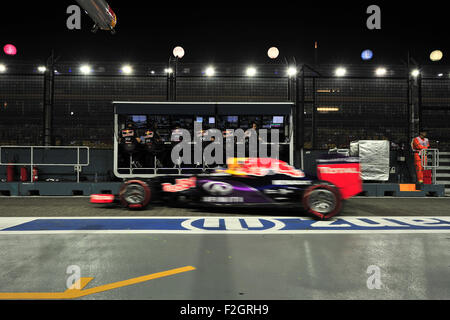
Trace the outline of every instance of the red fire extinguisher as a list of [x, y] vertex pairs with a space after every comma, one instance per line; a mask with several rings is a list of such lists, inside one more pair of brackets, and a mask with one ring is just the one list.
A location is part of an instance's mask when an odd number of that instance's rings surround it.
[[14, 180], [14, 166], [11, 164], [10, 163], [7, 167], [7, 182], [13, 182]]
[[27, 169], [26, 167], [22, 167], [20, 173], [20, 181], [23, 182], [27, 182], [28, 180], [28, 174]]
[[38, 171], [36, 167], [33, 167], [33, 182], [37, 181], [38, 179]]
[[35, 167], [33, 167], [32, 174], [32, 181], [34, 182], [38, 180], [38, 169]]

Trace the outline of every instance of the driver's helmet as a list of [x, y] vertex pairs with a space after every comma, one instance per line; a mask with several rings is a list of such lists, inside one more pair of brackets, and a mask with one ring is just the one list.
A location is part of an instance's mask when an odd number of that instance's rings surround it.
[[151, 130], [146, 130], [144, 133], [144, 138], [153, 138], [154, 136], [154, 132]]

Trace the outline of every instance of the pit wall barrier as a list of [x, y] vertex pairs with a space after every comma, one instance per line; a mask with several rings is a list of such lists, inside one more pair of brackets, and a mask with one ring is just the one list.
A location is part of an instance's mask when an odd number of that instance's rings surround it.
[[[113, 173], [113, 149], [90, 149], [90, 158], [89, 165], [81, 169], [80, 176], [80, 182], [113, 182], [122, 180], [115, 177]], [[396, 151], [390, 151], [390, 166], [391, 168], [388, 183], [410, 183], [416, 179], [414, 165], [412, 157], [406, 157], [406, 162], [397, 162], [398, 155]], [[44, 181], [47, 179], [59, 180], [59, 182], [76, 182], [76, 174], [73, 168], [69, 167], [49, 167], [37, 166], [39, 173], [39, 177], [38, 181]], [[306, 150], [303, 153], [303, 171], [310, 176], [316, 176], [317, 172], [316, 159], [328, 151], [318, 150], [314, 150], [310, 151]], [[28, 152], [24, 150], [17, 150], [16, 161], [25, 162], [29, 161]], [[62, 154], [55, 154], [51, 160], [55, 163], [68, 161]], [[6, 180], [6, 176], [7, 166], [0, 166], [0, 180]], [[15, 182], [20, 182], [20, 167], [15, 167]], [[1, 162], [6, 163], [11, 160], [13, 160], [5, 157]]]
[[422, 185], [418, 190], [415, 184], [411, 184], [377, 183], [364, 183], [363, 186], [363, 191], [359, 196], [378, 197], [384, 197], [388, 196], [397, 197], [445, 197], [445, 185], [436, 185], [431, 184], [427, 185]]
[[[28, 196], [32, 195], [51, 196], [64, 196], [81, 195], [85, 196], [98, 193], [117, 193], [122, 180], [113, 176], [113, 150], [91, 149], [89, 166], [84, 167], [80, 173], [80, 183], [76, 183], [76, 177], [73, 168], [61, 167], [56, 168], [50, 167], [38, 167], [39, 173], [39, 181], [32, 183], [20, 183], [20, 168], [16, 168], [16, 177], [15, 182], [0, 182], [0, 196]], [[413, 160], [407, 157], [405, 162], [401, 163], [397, 162], [397, 151], [390, 151], [391, 174], [387, 183], [363, 183], [363, 192], [359, 195], [374, 197], [393, 196], [404, 197], [445, 196], [445, 185], [425, 185], [419, 190], [413, 190], [410, 181], [415, 181], [415, 172]], [[303, 157], [303, 171], [310, 176], [315, 176], [317, 171], [316, 160], [327, 151], [305, 151]], [[6, 181], [6, 166], [0, 166], [0, 179]], [[59, 180], [58, 182], [45, 182], [46, 179]], [[63, 159], [51, 159], [55, 162]], [[26, 157], [26, 153], [18, 158]]]
[[[32, 183], [16, 182], [4, 182], [0, 184], [0, 197], [3, 196], [88, 196], [92, 194], [118, 194], [122, 182], [82, 182], [78, 183], [68, 182], [36, 182]], [[358, 196], [375, 197], [384, 197], [388, 196], [395, 197], [445, 197], [445, 189], [444, 185], [422, 185], [421, 190], [417, 190], [415, 184], [374, 183], [364, 183], [362, 192]]]
[[[0, 197], [3, 196], [88, 196], [92, 194], [118, 194], [122, 182], [110, 182], [96, 183], [82, 182], [78, 183], [64, 182], [39, 182], [29, 183], [14, 182], [10, 183], [0, 183]], [[377, 197], [383, 197], [387, 196], [398, 197], [445, 197], [445, 189], [444, 185], [423, 185], [420, 190], [416, 190], [416, 184], [389, 184], [391, 183], [381, 184], [371, 183], [369, 184], [363, 184], [363, 192], [358, 196]]]
[[0, 196], [76, 196], [88, 196], [92, 194], [118, 194], [122, 182], [87, 183], [85, 182], [76, 183], [66, 182], [39, 182], [29, 183], [13, 182], [11, 183], [0, 183]]
[[[113, 151], [109, 149], [89, 149], [89, 165], [82, 167], [79, 174], [80, 182], [102, 182], [121, 181], [120, 179], [116, 179], [113, 174]], [[67, 166], [42, 166], [36, 165], [38, 172], [38, 181], [44, 181], [48, 179], [54, 180], [59, 180], [59, 182], [77, 182], [77, 174], [73, 167]], [[3, 149], [3, 153], [2, 163], [7, 164], [8, 162], [25, 163], [30, 163], [29, 151], [19, 149], [7, 154]], [[74, 154], [68, 153], [62, 151], [52, 153], [51, 163], [70, 163], [74, 158]], [[7, 165], [0, 166], [0, 181], [6, 180]], [[21, 166], [14, 166], [15, 176], [14, 182], [19, 182]], [[85, 161], [86, 155], [82, 153], [80, 161]], [[28, 172], [28, 177], [30, 177], [30, 166], [25, 166]], [[50, 159], [40, 159], [46, 162]]]

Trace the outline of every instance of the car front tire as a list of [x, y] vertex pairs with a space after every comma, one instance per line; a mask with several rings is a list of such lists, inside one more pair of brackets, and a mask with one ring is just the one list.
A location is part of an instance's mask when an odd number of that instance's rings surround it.
[[130, 209], [137, 210], [145, 208], [150, 202], [151, 198], [151, 191], [149, 186], [146, 182], [139, 180], [131, 180], [124, 183], [120, 190], [119, 195], [120, 201], [123, 207]]

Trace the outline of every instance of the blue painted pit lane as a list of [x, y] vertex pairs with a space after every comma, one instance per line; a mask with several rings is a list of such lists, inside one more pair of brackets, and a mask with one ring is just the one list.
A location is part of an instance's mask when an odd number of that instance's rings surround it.
[[0, 218], [0, 234], [6, 234], [12, 232], [64, 232], [115, 232], [182, 233], [271, 233], [304, 233], [327, 232], [333, 233], [348, 232], [361, 232], [365, 233], [378, 232], [385, 233], [417, 232], [424, 231], [450, 233], [450, 217], [339, 217], [329, 221], [321, 221], [305, 218], [283, 217], [147, 217], [139, 218], [117, 217], [82, 218], [64, 218], [28, 218], [26, 222], [22, 218], [18, 218], [15, 224], [15, 218]]
[[35, 220], [12, 227], [1, 230], [2, 231], [28, 231], [51, 230], [180, 230], [180, 224], [185, 219], [35, 219]]

